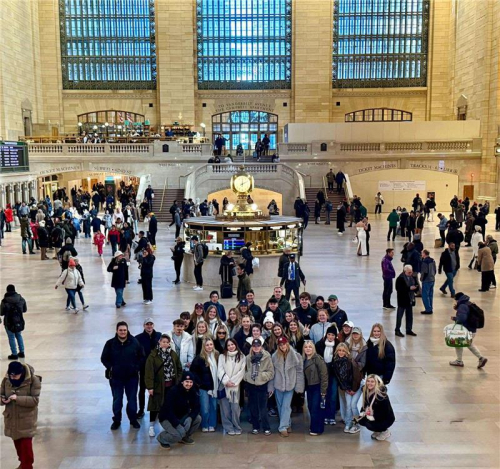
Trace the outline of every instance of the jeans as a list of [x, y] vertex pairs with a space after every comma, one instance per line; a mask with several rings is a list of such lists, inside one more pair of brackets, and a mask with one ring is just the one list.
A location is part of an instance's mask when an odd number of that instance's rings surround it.
[[68, 307], [71, 305], [72, 308], [76, 309], [76, 289], [66, 289], [67, 296], [66, 307]]
[[277, 405], [280, 422], [279, 420], [279, 424], [278, 431], [286, 431], [291, 425], [291, 403], [294, 391], [283, 391], [275, 390], [275, 397]]
[[126, 412], [129, 419], [132, 422], [136, 421], [137, 417], [137, 401], [138, 381], [138, 377], [134, 377], [127, 380], [123, 380], [112, 378], [110, 380], [110, 386], [112, 391], [113, 401], [113, 421], [117, 422], [121, 422], [122, 417], [123, 397], [123, 393], [125, 392], [127, 399], [127, 403]]
[[331, 220], [331, 211], [327, 210], [325, 211], [326, 213], [326, 224], [330, 224]]
[[30, 253], [33, 252], [33, 242], [31, 238], [22, 237], [22, 249], [23, 253], [26, 253], [26, 244], [28, 244], [29, 251]]
[[397, 232], [397, 228], [396, 226], [394, 227], [389, 227], [389, 230], [387, 234], [387, 239], [389, 242], [391, 234], [392, 231], [392, 239], [394, 242]]
[[329, 376], [329, 380], [328, 385], [326, 397], [326, 406], [324, 419], [335, 420], [335, 418], [337, 407], [338, 387], [338, 383], [335, 375], [331, 375], [333, 376]]
[[[23, 339], [22, 334], [21, 332], [16, 332], [16, 333], [9, 331], [6, 326], [5, 330], [8, 336], [9, 344], [11, 351], [13, 355], [17, 355], [17, 344], [19, 347], [19, 352], [24, 353], [24, 343]], [[16, 341], [17, 339], [17, 343], [16, 345]]]
[[381, 214], [382, 205], [380, 204], [376, 204], [375, 209], [375, 214], [379, 213]]
[[306, 392], [308, 409], [310, 414], [310, 432], [315, 433], [322, 434], [324, 431], [324, 411], [320, 408], [321, 402], [321, 387], [320, 383], [315, 385], [310, 385], [306, 386]]
[[114, 256], [114, 255], [117, 250], [117, 243], [113, 243], [112, 241], [111, 246], [112, 252], [112, 256]]
[[83, 307], [85, 304], [84, 297], [82, 291], [83, 290], [77, 290], [78, 295], [80, 300], [82, 304]]
[[400, 331], [403, 316], [406, 312], [406, 333], [412, 331], [413, 321], [413, 308], [410, 304], [409, 306], [398, 306], [397, 310], [396, 331]]
[[217, 399], [209, 395], [208, 391], [200, 389], [199, 391], [200, 395], [200, 399], [201, 415], [202, 419], [201, 421], [202, 429], [207, 429], [210, 427], [216, 428], [217, 424]]
[[424, 306], [425, 312], [429, 312], [433, 311], [433, 296], [434, 286], [435, 282], [433, 281], [431, 282], [423, 282], [422, 285], [422, 299]]
[[357, 404], [361, 395], [361, 387], [353, 396], [349, 395], [346, 391], [339, 390], [339, 395], [341, 404], [342, 418], [345, 423], [346, 428], [351, 428], [353, 424], [352, 423], [353, 418], [359, 414]]
[[[178, 443], [181, 439], [179, 432], [174, 428], [168, 420], [163, 420], [165, 421], [160, 422], [164, 430], [157, 437], [157, 439], [160, 443], [169, 445], [173, 444]], [[186, 431], [186, 437], [191, 436], [199, 428], [201, 421], [200, 415], [196, 416], [196, 417], [191, 423], [189, 427], [187, 426], [186, 421], [188, 414], [180, 419], [180, 425], [182, 425]]]
[[445, 273], [446, 277], [446, 279], [444, 283], [440, 289], [444, 291], [446, 291], [446, 287], [448, 286], [450, 290], [451, 295], [455, 295], [454, 282], [454, 277], [456, 276], [457, 272], [458, 271], [451, 271], [453, 272]]
[[116, 298], [115, 305], [117, 306], [121, 306], [124, 302], [123, 298], [124, 288], [115, 288]]
[[194, 274], [196, 281], [196, 285], [201, 287], [203, 286], [203, 282], [202, 271], [203, 264], [195, 264], [194, 270]]
[[[482, 357], [481, 353], [479, 351], [472, 342], [470, 346], [468, 347], [469, 351], [479, 359], [483, 358]], [[458, 361], [462, 361], [463, 353], [464, 348], [456, 347], [458, 348], [455, 348], [457, 359]], [[473, 341], [476, 334], [477, 333], [472, 333], [472, 341]]]
[[383, 278], [383, 283], [384, 287], [383, 292], [383, 306], [385, 307], [391, 305], [391, 297], [393, 290], [393, 279], [391, 278]]
[[256, 385], [249, 383], [245, 383], [245, 387], [248, 392], [248, 401], [251, 417], [251, 421], [253, 429], [260, 430], [261, 426], [264, 431], [270, 430], [270, 426], [268, 418], [267, 401], [268, 398], [267, 383], [263, 385]]

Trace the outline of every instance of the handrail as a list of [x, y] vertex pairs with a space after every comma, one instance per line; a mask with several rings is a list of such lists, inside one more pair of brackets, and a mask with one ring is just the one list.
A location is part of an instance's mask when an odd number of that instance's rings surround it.
[[309, 185], [308, 187], [310, 188], [312, 184], [312, 176], [304, 173], [298, 170], [294, 170], [298, 172], [304, 179], [305, 177], [309, 178]]
[[326, 176], [322, 176], [323, 190], [325, 195], [325, 199], [328, 199], [328, 193], [326, 180]]
[[165, 195], [166, 189], [167, 188], [168, 178], [165, 178], [164, 186], [162, 196], [162, 198], [160, 206], [160, 214], [162, 211]]

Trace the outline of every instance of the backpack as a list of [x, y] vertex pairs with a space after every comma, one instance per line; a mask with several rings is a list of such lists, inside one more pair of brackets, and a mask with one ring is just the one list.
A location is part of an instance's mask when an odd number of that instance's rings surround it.
[[484, 312], [479, 306], [474, 303], [470, 302], [467, 303], [467, 304], [469, 308], [469, 319], [476, 327], [478, 329], [484, 328], [485, 320], [484, 316]]
[[25, 322], [23, 317], [23, 313], [17, 304], [5, 303], [5, 306], [8, 306], [8, 309], [5, 314], [5, 325], [8, 330], [13, 333], [17, 333], [23, 331], [25, 326]]
[[203, 258], [205, 259], [207, 258], [209, 253], [209, 249], [207, 245], [205, 243], [201, 243], [202, 248]]

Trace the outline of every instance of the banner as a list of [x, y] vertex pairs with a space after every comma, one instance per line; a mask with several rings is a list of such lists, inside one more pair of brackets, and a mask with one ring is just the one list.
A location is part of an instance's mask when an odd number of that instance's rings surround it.
[[379, 181], [378, 185], [378, 189], [380, 192], [389, 191], [408, 191], [425, 192], [426, 188], [426, 181]]

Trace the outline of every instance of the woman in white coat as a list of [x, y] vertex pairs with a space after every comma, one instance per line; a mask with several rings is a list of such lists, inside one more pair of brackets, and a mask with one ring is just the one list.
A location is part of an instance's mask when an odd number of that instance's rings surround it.
[[225, 397], [219, 400], [222, 422], [224, 430], [229, 436], [240, 435], [242, 433], [240, 421], [240, 406], [239, 401], [240, 385], [245, 373], [245, 356], [240, 350], [235, 340], [230, 338], [226, 341], [224, 353], [219, 356], [218, 365], [218, 380], [224, 387]]
[[479, 243], [483, 241], [482, 233], [482, 229], [481, 227], [476, 225], [475, 230], [472, 236], [471, 241], [471, 245], [473, 249], [473, 256], [469, 264], [469, 269], [472, 269], [474, 266], [474, 264], [477, 259], [479, 247]]
[[357, 250], [357, 254], [361, 256], [365, 256], [368, 254], [367, 245], [367, 241], [366, 226], [364, 222], [360, 220], [360, 222], [356, 224], [358, 244]]
[[66, 310], [70, 310], [70, 304], [74, 314], [78, 313], [78, 309], [76, 307], [76, 302], [75, 297], [78, 287], [83, 288], [85, 285], [82, 278], [80, 272], [76, 268], [76, 263], [74, 259], [70, 257], [68, 265], [68, 269], [65, 269], [61, 274], [56, 283], [55, 288], [56, 289], [61, 285], [63, 285], [67, 293], [67, 297]]

